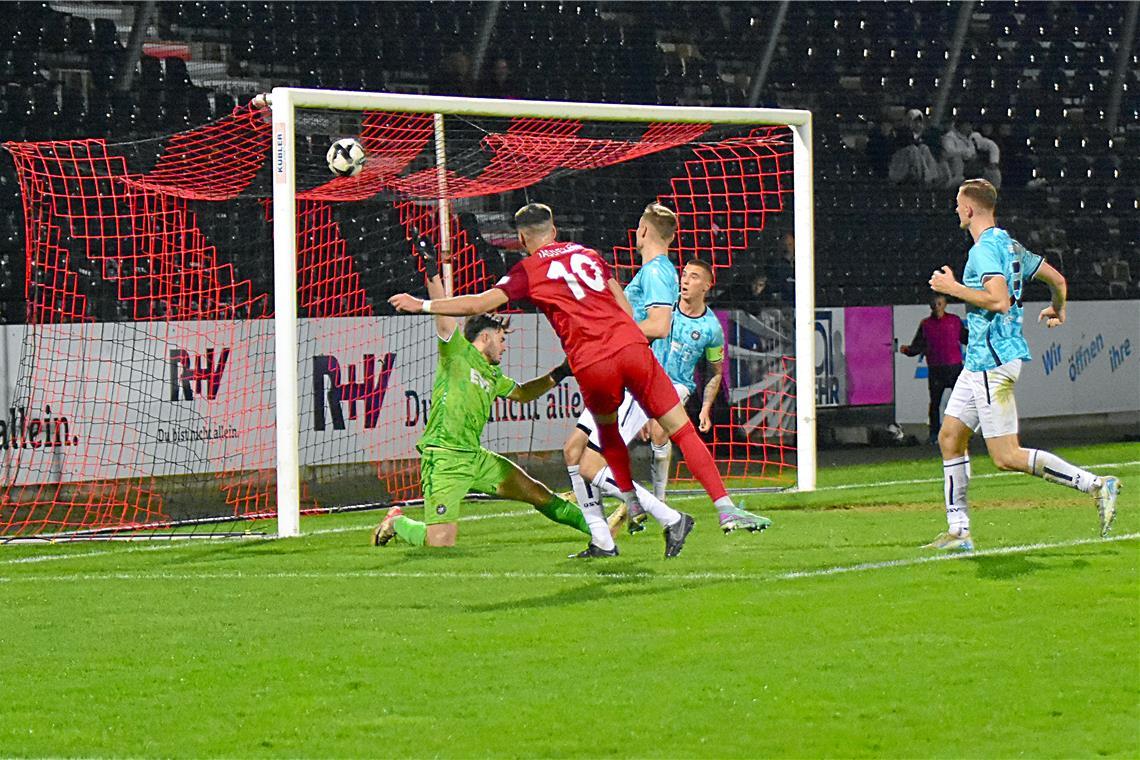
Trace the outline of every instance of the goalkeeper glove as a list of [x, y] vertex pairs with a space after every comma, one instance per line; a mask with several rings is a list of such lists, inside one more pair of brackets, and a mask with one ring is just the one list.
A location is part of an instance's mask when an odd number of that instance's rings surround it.
[[566, 377], [574, 375], [567, 358], [557, 367], [550, 372], [550, 376], [556, 386], [563, 381]]
[[413, 249], [421, 259], [425, 270], [429, 279], [440, 275], [440, 264], [438, 250], [427, 235], [420, 232], [415, 226], [410, 229], [412, 236], [411, 240]]

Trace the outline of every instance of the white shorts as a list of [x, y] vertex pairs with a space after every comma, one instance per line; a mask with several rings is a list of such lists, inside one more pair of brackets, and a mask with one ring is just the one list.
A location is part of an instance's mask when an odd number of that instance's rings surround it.
[[[627, 390], [617, 413], [617, 419], [622, 438], [627, 445], [634, 440], [648, 420], [647, 414]], [[590, 448], [600, 452], [601, 448], [600, 438], [594, 418], [587, 408], [578, 419], [576, 427], [588, 435]], [[678, 394], [681, 404], [685, 404], [690, 394], [690, 390], [684, 385], [673, 383], [674, 387]]]
[[1022, 361], [1017, 359], [987, 371], [977, 371], [963, 370], [955, 384], [945, 410], [945, 415], [958, 419], [976, 433], [980, 428], [985, 439], [1018, 433], [1018, 418], [1014, 394], [1014, 386], [1020, 374]]

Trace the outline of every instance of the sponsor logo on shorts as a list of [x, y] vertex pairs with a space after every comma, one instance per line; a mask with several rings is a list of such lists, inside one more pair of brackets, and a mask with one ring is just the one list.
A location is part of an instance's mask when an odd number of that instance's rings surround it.
[[447, 508], [445, 504], [440, 504], [435, 507], [435, 511], [437, 515], [443, 515], [447, 512]]

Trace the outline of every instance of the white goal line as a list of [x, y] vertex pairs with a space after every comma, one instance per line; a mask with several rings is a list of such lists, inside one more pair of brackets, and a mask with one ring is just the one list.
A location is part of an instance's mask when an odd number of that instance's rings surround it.
[[215, 572], [131, 572], [85, 573], [0, 577], [0, 584], [8, 583], [126, 581], [158, 580], [171, 581], [266, 579], [299, 580], [345, 579], [476, 580], [580, 580], [696, 582], [703, 581], [784, 581], [814, 578], [943, 562], [1032, 553], [1038, 551], [1122, 542], [1140, 538], [1140, 534], [1135, 532], [1106, 538], [1089, 538], [999, 547], [969, 552], [931, 554], [915, 557], [778, 573], [696, 572], [680, 573], [628, 572], [607, 572], [603, 566], [592, 565], [598, 572], [590, 572], [586, 566], [581, 572], [558, 571], [477, 571], [468, 573], [452, 571], [395, 571], [375, 570], [341, 571]]
[[[137, 546], [119, 549], [102, 549], [94, 551], [59, 554], [40, 554], [31, 556], [0, 560], [0, 566], [38, 563], [76, 559], [114, 554], [177, 549], [193, 544], [189, 542], [173, 542], [169, 544]], [[818, 491], [841, 490], [887, 486], [932, 483], [942, 483], [941, 478], [931, 478], [869, 483], [849, 484], [819, 487]], [[534, 509], [527, 508], [493, 513], [469, 515], [459, 518], [463, 522], [470, 522], [494, 519], [526, 517], [539, 515]], [[307, 531], [305, 537], [363, 531], [367, 526], [353, 525]], [[1116, 469], [1128, 466], [1140, 465], [1140, 460], [1089, 465], [1089, 469]], [[971, 479], [983, 479], [1019, 475], [1024, 473], [1008, 472], [999, 472], [990, 474], [976, 475]], [[985, 556], [979, 552], [975, 552], [973, 556]]]

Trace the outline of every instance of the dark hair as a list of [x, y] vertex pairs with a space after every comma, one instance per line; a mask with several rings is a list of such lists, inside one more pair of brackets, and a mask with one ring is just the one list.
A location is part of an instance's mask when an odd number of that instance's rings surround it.
[[517, 228], [540, 228], [553, 223], [553, 213], [549, 206], [539, 203], [529, 203], [521, 208], [515, 213], [514, 220]]
[[479, 314], [466, 319], [464, 325], [464, 336], [469, 342], [473, 342], [483, 330], [491, 329], [509, 331], [510, 321], [510, 316], [501, 316], [490, 314]]
[[702, 259], [697, 258], [693, 258], [684, 263], [685, 266], [692, 265], [705, 271], [709, 275], [710, 281], [715, 282], [715, 274], [712, 265], [708, 262]]

